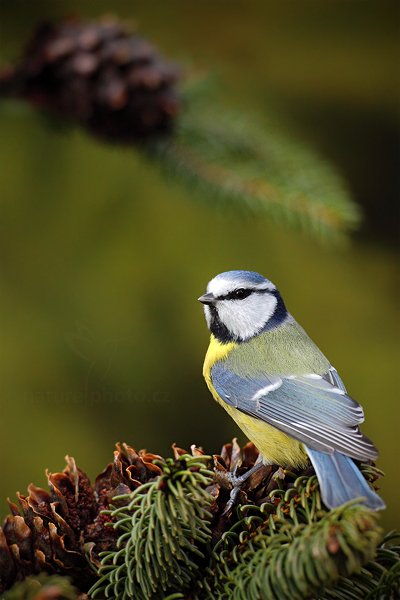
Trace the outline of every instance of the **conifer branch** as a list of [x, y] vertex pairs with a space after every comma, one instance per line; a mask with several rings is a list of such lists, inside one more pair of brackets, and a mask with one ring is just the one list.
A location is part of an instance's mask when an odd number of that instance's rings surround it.
[[121, 507], [113, 507], [107, 512], [120, 536], [115, 551], [103, 553], [99, 573], [101, 578], [88, 593], [94, 598], [98, 597], [145, 600], [157, 597], [162, 593], [188, 590], [199, 570], [199, 565], [205, 557], [205, 546], [211, 539], [210, 523], [212, 516], [210, 509], [212, 498], [204, 489], [212, 482], [213, 472], [206, 469], [211, 457], [183, 455], [177, 460], [156, 461], [162, 472], [157, 480], [144, 484], [131, 493], [114, 497], [113, 502]]
[[21, 98], [59, 118], [80, 125], [106, 143], [130, 145], [160, 166], [166, 175], [174, 175], [176, 180], [186, 185], [189, 197], [194, 199], [193, 188], [198, 188], [198, 197], [218, 210], [231, 211], [263, 217], [302, 229], [322, 240], [338, 240], [359, 225], [360, 213], [334, 167], [319, 157], [318, 153], [284, 133], [274, 109], [265, 109], [265, 123], [237, 111], [221, 101], [213, 90], [189, 80], [185, 85], [180, 82], [182, 72], [158, 53], [152, 45], [115, 19], [109, 19], [87, 22], [74, 19], [46, 25], [35, 31], [18, 65], [4, 68], [0, 73], [0, 96]]
[[[374, 557], [377, 545], [381, 537], [381, 532], [377, 524], [377, 516], [366, 508], [352, 503], [326, 513], [320, 513], [319, 518], [308, 523], [294, 523], [298, 519], [287, 518], [275, 520], [270, 517], [264, 522], [259, 522], [254, 518], [245, 517], [242, 532], [236, 527], [235, 536], [230, 538], [231, 551], [224, 550], [216, 555], [217, 567], [214, 580], [208, 584], [209, 598], [244, 600], [259, 600], [259, 598], [278, 598], [282, 600], [301, 600], [319, 595], [326, 586], [332, 586], [341, 577], [347, 577], [358, 571], [363, 564]], [[257, 523], [254, 531], [250, 532], [253, 522]]]
[[322, 159], [309, 147], [288, 136], [275, 122], [276, 116], [267, 112], [266, 118], [267, 124], [234, 111], [218, 102], [216, 98], [204, 93], [201, 88], [191, 96], [175, 125], [174, 135], [149, 145], [150, 150], [165, 167], [166, 174], [172, 173], [191, 187], [196, 189], [203, 202], [213, 204], [225, 211], [235, 209], [244, 215], [263, 216], [309, 232], [321, 240], [331, 239], [338, 240], [346, 233], [357, 227], [360, 219], [359, 209], [352, 201], [343, 181], [330, 164]]
[[[31, 485], [27, 496], [19, 495], [20, 509], [10, 502], [11, 512], [0, 529], [0, 593], [17, 583], [3, 600], [44, 600], [24, 595], [30, 584], [29, 575], [41, 571], [69, 577], [78, 590], [75, 598], [68, 578], [64, 580], [69, 596], [60, 600], [82, 600], [86, 598], [126, 600], [219, 600], [302, 600], [306, 598], [324, 600], [394, 600], [400, 588], [400, 536], [395, 531], [383, 538], [377, 514], [353, 501], [330, 512], [321, 501], [318, 481], [311, 467], [292, 471], [276, 465], [263, 466], [247, 480], [238, 497], [238, 504], [229, 514], [224, 512], [230, 492], [229, 471], [243, 472], [253, 465], [259, 453], [251, 442], [241, 449], [236, 440], [222, 448], [221, 455], [205, 456], [202, 450], [193, 446], [191, 454], [173, 445], [173, 458], [163, 458], [145, 451], [137, 452], [125, 444], [118, 444], [114, 459], [92, 484], [69, 456], [64, 473], [48, 474], [50, 493]], [[363, 474], [373, 486], [382, 473], [371, 464], [359, 466]]]

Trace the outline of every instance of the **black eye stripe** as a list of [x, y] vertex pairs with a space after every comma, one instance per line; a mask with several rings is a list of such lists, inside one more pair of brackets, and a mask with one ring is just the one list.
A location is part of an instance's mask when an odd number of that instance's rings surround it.
[[267, 289], [237, 288], [239, 289], [234, 290], [223, 296], [218, 296], [218, 300], [239, 300], [244, 299], [253, 294], [263, 294], [271, 291]]

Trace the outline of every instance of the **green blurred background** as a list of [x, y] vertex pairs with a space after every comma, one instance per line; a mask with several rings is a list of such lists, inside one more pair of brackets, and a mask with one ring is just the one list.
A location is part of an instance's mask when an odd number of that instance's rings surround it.
[[292, 312], [339, 370], [351, 394], [363, 404], [367, 416], [364, 429], [382, 451], [378, 465], [386, 472], [381, 491], [389, 507], [383, 518], [385, 527], [400, 527], [398, 469], [399, 412], [395, 379], [399, 366], [396, 279], [399, 183], [398, 176], [398, 88], [399, 2], [375, 1], [311, 2], [201, 1], [140, 2], [2, 1], [0, 8], [2, 62], [16, 57], [37, 21], [78, 13], [96, 17], [111, 10], [122, 18], [135, 19], [142, 33], [153, 40], [168, 57], [217, 73], [225, 102], [246, 112], [279, 111], [299, 139], [307, 140], [340, 170], [365, 214], [364, 226], [347, 248], [322, 247], [310, 238], [267, 221], [214, 211], [207, 203], [197, 202], [187, 189], [166, 180], [133, 150], [107, 146], [79, 131], [64, 131], [52, 126], [31, 109], [8, 103], [0, 111], [0, 232], [1, 397], [0, 404], [1, 474], [0, 497], [12, 496], [30, 482], [45, 485], [44, 469], [61, 470], [67, 452], [93, 477], [111, 460], [114, 443], [119, 440], [158, 453], [168, 453], [172, 441], [185, 448], [194, 442], [212, 453], [235, 434], [245, 441], [227, 415], [212, 401], [200, 374], [209, 336], [197, 298], [210, 278], [220, 271], [236, 268], [259, 270], [278, 284]]

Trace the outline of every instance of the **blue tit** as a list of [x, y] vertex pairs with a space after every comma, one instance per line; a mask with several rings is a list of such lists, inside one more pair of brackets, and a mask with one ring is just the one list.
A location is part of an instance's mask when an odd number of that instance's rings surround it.
[[278, 290], [272, 282], [257, 273], [249, 271], [230, 271], [219, 274], [209, 282], [206, 293], [198, 299], [203, 303], [207, 324], [211, 332], [210, 344], [205, 358], [203, 375], [214, 398], [228, 413], [258, 449], [265, 464], [276, 464], [301, 468], [311, 461], [319, 481], [322, 499], [327, 507], [334, 508], [352, 499], [361, 498], [363, 503], [373, 510], [385, 509], [385, 504], [366, 481], [354, 461], [368, 461], [377, 459], [377, 449], [369, 439], [360, 432], [359, 425], [365, 419], [362, 407], [347, 394], [344, 384], [335, 369], [288, 311]]

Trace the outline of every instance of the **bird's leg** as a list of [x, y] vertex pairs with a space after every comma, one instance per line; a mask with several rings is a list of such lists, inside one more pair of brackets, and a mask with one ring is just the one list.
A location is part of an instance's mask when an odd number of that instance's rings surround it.
[[232, 486], [232, 489], [230, 493], [230, 498], [223, 512], [223, 515], [227, 514], [235, 504], [241, 488], [242, 486], [252, 474], [256, 472], [263, 464], [263, 459], [260, 453], [254, 465], [243, 474], [244, 475], [238, 476], [236, 474], [236, 469], [228, 474], [228, 478]]
[[228, 477], [230, 482], [234, 488], [242, 486], [252, 474], [256, 472], [263, 464], [262, 456], [259, 455], [254, 465], [249, 469], [242, 475], [238, 476], [236, 474], [236, 469], [228, 474]]

